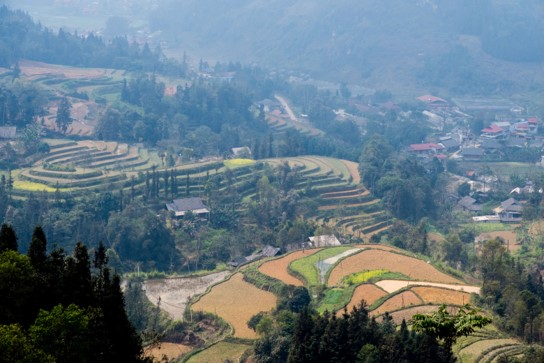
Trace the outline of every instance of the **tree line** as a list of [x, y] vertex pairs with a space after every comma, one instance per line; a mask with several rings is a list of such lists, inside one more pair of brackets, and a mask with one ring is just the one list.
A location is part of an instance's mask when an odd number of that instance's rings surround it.
[[18, 245], [16, 231], [9, 225], [3, 224], [0, 230], [0, 293], [3, 297], [0, 302], [0, 349], [3, 355], [1, 360], [13, 362], [110, 362], [114, 361], [135, 362], [147, 361], [142, 354], [141, 340], [127, 318], [124, 307], [124, 299], [120, 286], [120, 277], [109, 270], [105, 247], [99, 245], [92, 258], [85, 245], [78, 242], [72, 255], [68, 256], [62, 248], [55, 248], [48, 254], [46, 237], [42, 228], [38, 226], [34, 230], [28, 252], [25, 256], [17, 251]]
[[151, 50], [147, 44], [141, 47], [135, 43], [130, 43], [125, 37], [118, 37], [107, 42], [92, 33], [84, 36], [67, 32], [61, 29], [56, 33], [33, 21], [28, 14], [20, 10], [12, 10], [3, 4], [0, 9], [0, 65], [9, 68], [16, 65], [20, 60], [25, 59], [50, 63], [86, 67], [99, 67], [124, 69], [132, 71], [153, 71], [173, 75], [186, 75], [188, 65], [172, 60], [165, 61], [160, 48]]

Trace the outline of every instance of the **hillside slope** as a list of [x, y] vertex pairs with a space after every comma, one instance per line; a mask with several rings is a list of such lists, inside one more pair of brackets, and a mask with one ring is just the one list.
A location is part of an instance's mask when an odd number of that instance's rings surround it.
[[470, 92], [511, 91], [515, 88], [532, 89], [543, 80], [542, 60], [543, 56], [542, 16], [543, 2], [529, 1], [523, 4], [495, 0], [483, 1], [476, 4], [466, 1], [455, 2], [444, 0], [412, 1], [396, 0], [387, 2], [344, 0], [331, 3], [302, 0], [293, 1], [281, 0], [264, 1], [260, 0], [216, 1], [185, 0], [168, 2], [158, 6], [150, 18], [151, 30], [162, 30], [170, 45], [221, 60], [230, 59], [304, 71], [318, 77], [338, 82], [364, 81], [379, 89], [398, 86], [438, 87], [451, 88], [462, 85], [457, 92]]

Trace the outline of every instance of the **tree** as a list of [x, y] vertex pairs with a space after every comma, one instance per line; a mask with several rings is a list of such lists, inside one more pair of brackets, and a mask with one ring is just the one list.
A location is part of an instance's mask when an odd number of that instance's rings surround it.
[[18, 323], [26, 326], [34, 319], [33, 314], [29, 312], [29, 307], [32, 303], [34, 274], [29, 258], [14, 251], [6, 251], [0, 254], [0, 297], [0, 324], [5, 324]]
[[34, 324], [30, 327], [29, 332], [31, 338], [35, 344], [43, 349], [60, 363], [65, 362], [89, 362], [89, 318], [83, 309], [73, 304], [65, 308], [61, 305], [57, 305], [50, 311], [41, 310]]
[[483, 327], [491, 322], [490, 318], [478, 314], [479, 311], [467, 304], [459, 308], [457, 313], [453, 315], [447, 311], [447, 306], [443, 304], [439, 307], [438, 311], [432, 313], [428, 315], [422, 314], [417, 314], [412, 317], [412, 326], [414, 331], [424, 333], [434, 337], [437, 341], [441, 341], [443, 346], [448, 352], [452, 353], [452, 347], [458, 337], [467, 336], [472, 333], [477, 329]]
[[15, 232], [11, 225], [4, 223], [0, 229], [0, 253], [8, 250], [17, 251], [18, 246], [17, 243], [17, 236]]
[[38, 362], [45, 363], [54, 363], [55, 359], [40, 349], [35, 347], [33, 343], [18, 324], [13, 324], [11, 325], [0, 325], [0, 350], [1, 354], [0, 361], [5, 362], [30, 363]]
[[56, 119], [56, 123], [57, 127], [61, 130], [63, 134], [65, 134], [69, 126], [72, 122], [71, 113], [71, 104], [67, 98], [63, 97], [61, 100], [57, 110]]
[[45, 271], [45, 265], [47, 258], [46, 252], [47, 246], [47, 242], [45, 234], [41, 226], [36, 226], [33, 232], [31, 243], [29, 247], [28, 254], [31, 263], [38, 273]]

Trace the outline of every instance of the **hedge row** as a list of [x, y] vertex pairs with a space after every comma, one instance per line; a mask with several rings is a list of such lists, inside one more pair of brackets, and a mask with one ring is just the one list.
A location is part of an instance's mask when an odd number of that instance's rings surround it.
[[98, 185], [127, 179], [126, 174], [121, 174], [110, 176], [105, 176], [94, 178], [88, 178], [88, 179], [65, 183], [56, 181], [48, 181], [38, 178], [33, 177], [28, 175], [20, 174], [20, 178], [27, 180], [51, 186], [51, 187], [70, 188], [83, 187], [94, 186]]
[[96, 177], [101, 176], [103, 173], [99, 170], [95, 170], [87, 172], [80, 173], [76, 172], [64, 172], [56, 171], [40, 170], [30, 169], [29, 174], [40, 177], [54, 178], [63, 179], [84, 179]]

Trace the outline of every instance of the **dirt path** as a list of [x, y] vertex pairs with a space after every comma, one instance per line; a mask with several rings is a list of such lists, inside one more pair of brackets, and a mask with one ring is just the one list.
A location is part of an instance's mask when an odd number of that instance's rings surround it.
[[297, 118], [285, 99], [282, 97], [278, 95], [275, 95], [275, 97], [282, 105], [286, 112], [289, 116], [291, 120], [295, 122], [299, 122], [298, 118]]
[[426, 286], [439, 287], [472, 293], [480, 294], [480, 287], [476, 286], [451, 284], [437, 283], [421, 281], [412, 281], [390, 280], [383, 280], [376, 283], [376, 285], [380, 287], [389, 293], [392, 293], [403, 288], [407, 286], [414, 285]]
[[174, 319], [182, 319], [189, 298], [201, 294], [205, 292], [208, 287], [225, 279], [231, 273], [229, 271], [225, 271], [203, 276], [146, 280], [144, 284], [144, 289], [147, 297], [155, 306], [161, 298], [161, 308], [169, 314]]

